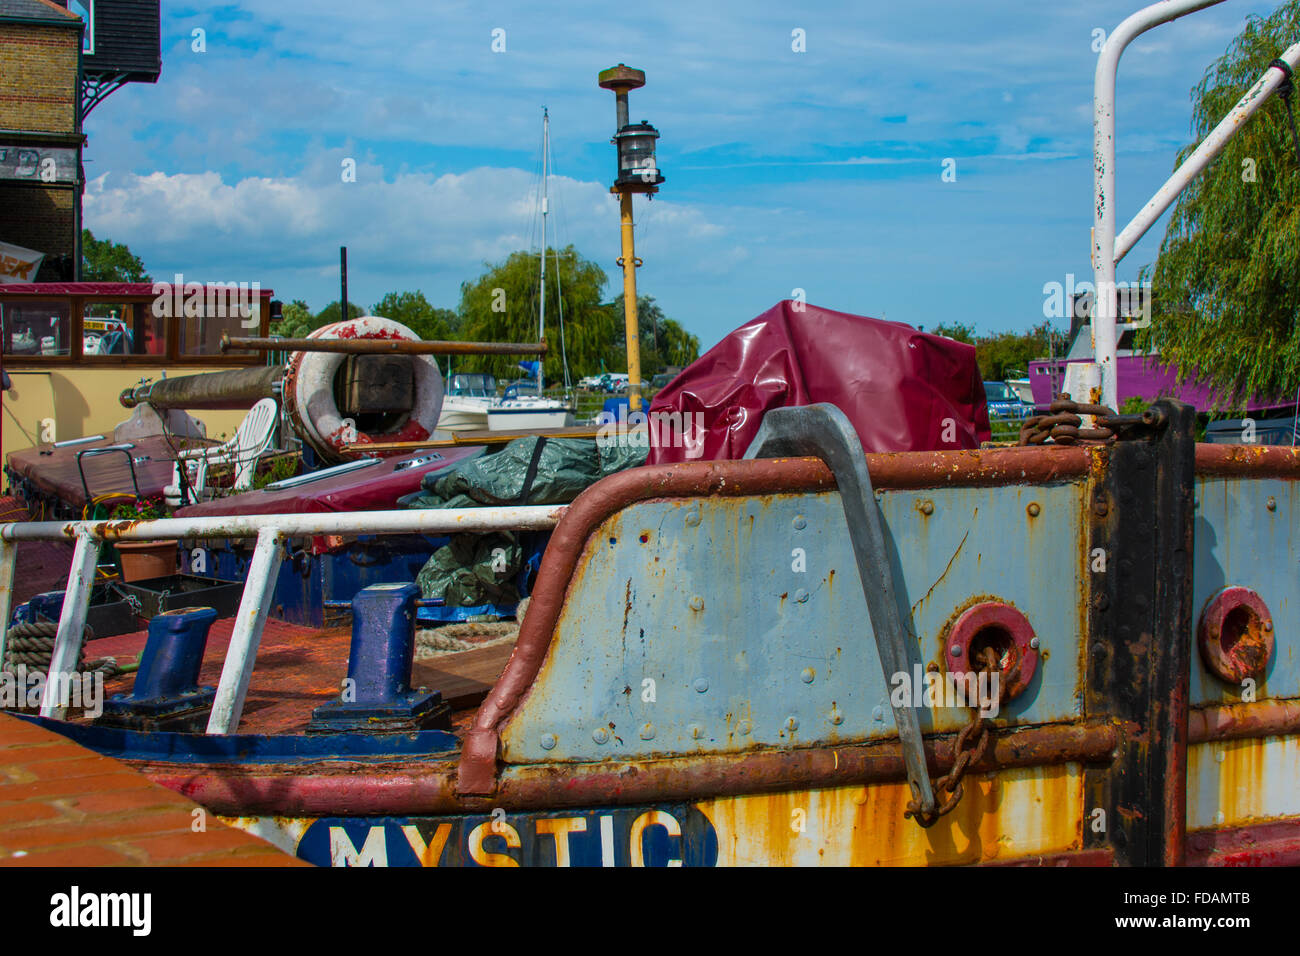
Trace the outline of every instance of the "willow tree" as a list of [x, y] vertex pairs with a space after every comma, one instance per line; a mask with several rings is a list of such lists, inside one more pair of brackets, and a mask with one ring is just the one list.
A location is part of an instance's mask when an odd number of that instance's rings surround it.
[[[546, 339], [549, 347], [544, 366], [545, 379], [553, 385], [563, 380], [562, 354], [566, 355], [571, 375], [577, 377], [594, 371], [607, 353], [615, 332], [614, 323], [600, 299], [608, 278], [598, 265], [581, 257], [571, 244], [559, 252], [548, 250], [547, 277]], [[462, 285], [459, 313], [464, 338], [474, 341], [536, 342], [540, 310], [539, 255], [521, 251], [494, 265], [489, 263], [480, 278]], [[482, 370], [501, 375], [517, 370], [517, 362], [527, 356], [468, 358], [454, 362], [458, 371]], [[563, 342], [560, 325], [561, 313], [563, 317]]]
[[[1223, 405], [1240, 407], [1251, 396], [1293, 398], [1300, 383], [1300, 170], [1285, 102], [1276, 95], [1238, 133], [1213, 164], [1179, 196], [1151, 278], [1154, 292], [1153, 321], [1147, 341], [1187, 379], [1197, 375], [1220, 391]], [[1280, 53], [1300, 38], [1300, 0], [1288, 0], [1266, 19], [1252, 17], [1221, 59], [1213, 64], [1193, 92], [1195, 134], [1198, 143], [1235, 104]], [[1178, 163], [1194, 150], [1194, 143], [1181, 151]], [[1292, 106], [1300, 110], [1299, 95], [1291, 96]]]

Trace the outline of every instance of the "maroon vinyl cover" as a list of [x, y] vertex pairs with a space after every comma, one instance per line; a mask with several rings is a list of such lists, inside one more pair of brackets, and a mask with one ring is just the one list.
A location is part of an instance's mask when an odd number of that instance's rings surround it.
[[[663, 388], [650, 403], [650, 464], [742, 458], [768, 409], [825, 402], [838, 406], [854, 425], [866, 452], [970, 449], [991, 438], [987, 406], [973, 346], [917, 330], [905, 324], [834, 311], [787, 299], [732, 332]], [[680, 420], [667, 415], [681, 416], [684, 435], [675, 428], [653, 427], [656, 422]]]

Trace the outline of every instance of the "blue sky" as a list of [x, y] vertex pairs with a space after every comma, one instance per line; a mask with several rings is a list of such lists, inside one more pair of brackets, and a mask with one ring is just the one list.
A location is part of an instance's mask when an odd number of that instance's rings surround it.
[[[1043, 319], [1044, 283], [1090, 275], [1093, 30], [1110, 30], [1141, 4], [1134, 0], [1056, 4], [930, 0], [817, 4], [809, 13], [766, 1], [615, 5], [604, 3], [433, 3], [278, 0], [209, 6], [163, 3], [163, 70], [158, 85], [132, 84], [108, 97], [87, 119], [85, 222], [96, 234], [129, 244], [156, 277], [257, 282], [318, 309], [338, 296], [338, 245], [349, 246], [349, 297], [368, 306], [390, 291], [421, 289], [436, 306], [456, 307], [460, 284], [515, 250], [536, 244], [535, 213], [543, 104], [550, 108], [554, 160], [551, 229], [603, 267], [618, 292], [618, 206], [607, 190], [613, 176], [614, 97], [596, 86], [596, 73], [621, 61], [647, 71], [647, 87], [631, 93], [632, 120], [647, 119], [660, 130], [659, 163], [667, 181], [654, 202], [637, 199], [639, 288], [700, 338], [704, 348], [798, 288], [816, 305], [931, 327], [946, 320], [972, 323], [982, 332], [1025, 329]], [[1267, 15], [1273, 4], [1233, 0], [1147, 33], [1125, 52], [1119, 79], [1117, 187], [1121, 227], [1172, 171], [1175, 151], [1190, 140], [1191, 89], [1252, 13]], [[1157, 254], [1162, 220], [1121, 264], [1119, 278], [1130, 280]], [[356, 159], [357, 182], [341, 181], [345, 158]], [[946, 158], [956, 160], [956, 182], [940, 179]], [[791, 50], [795, 29], [804, 31], [806, 53]], [[505, 53], [490, 49], [497, 28], [505, 31]], [[194, 52], [193, 30], [204, 30], [205, 52]]]

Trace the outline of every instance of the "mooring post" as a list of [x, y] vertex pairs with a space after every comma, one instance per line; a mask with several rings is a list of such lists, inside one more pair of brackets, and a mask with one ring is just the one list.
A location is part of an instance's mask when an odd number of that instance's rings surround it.
[[1195, 408], [1169, 399], [1151, 407], [1154, 426], [1147, 436], [1108, 445], [1104, 472], [1094, 481], [1088, 509], [1090, 578], [1087, 633], [1086, 706], [1088, 717], [1115, 721], [1120, 731], [1114, 763], [1085, 771], [1085, 846], [1112, 849], [1116, 864], [1181, 866], [1185, 852], [1189, 676], [1192, 630]]

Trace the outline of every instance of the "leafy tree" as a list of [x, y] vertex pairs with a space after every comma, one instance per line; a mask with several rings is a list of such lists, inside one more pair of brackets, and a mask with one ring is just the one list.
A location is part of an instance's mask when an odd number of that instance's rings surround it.
[[141, 259], [133, 254], [125, 244], [115, 243], [108, 239], [97, 240], [89, 229], [82, 230], [82, 281], [137, 283], [147, 283], [152, 281]]
[[[637, 295], [637, 313], [642, 377], [647, 380], [670, 365], [684, 367], [699, 358], [699, 339], [689, 334], [679, 323], [665, 315], [652, 296]], [[626, 334], [624, 308], [624, 297], [621, 293], [607, 307], [616, 329], [607, 361], [611, 369], [626, 370]]]
[[1046, 321], [1026, 332], [1003, 332], [986, 335], [977, 335], [973, 326], [960, 323], [946, 323], [936, 326], [933, 333], [975, 346], [977, 364], [985, 380], [997, 381], [1027, 373], [1030, 360], [1046, 357], [1054, 351], [1057, 355], [1061, 354], [1067, 342], [1067, 336]]
[[[544, 374], [548, 382], [561, 381], [563, 374], [559, 320], [561, 302], [564, 322], [564, 348], [572, 376], [585, 374], [584, 369], [595, 369], [601, 359], [608, 355], [615, 331], [608, 308], [600, 304], [607, 277], [600, 267], [581, 256], [571, 244], [559, 252], [557, 271], [554, 250], [548, 250], [546, 339], [550, 348], [544, 360]], [[485, 271], [477, 280], [462, 283], [459, 310], [462, 337], [472, 341], [532, 342], [537, 340], [539, 307], [539, 265], [537, 255], [521, 251], [496, 264], [485, 263]], [[458, 371], [486, 371], [503, 376], [517, 370], [517, 362], [525, 356], [476, 356], [457, 361]]]
[[294, 300], [283, 307], [281, 321], [271, 328], [271, 334], [287, 338], [303, 338], [314, 328], [313, 322], [314, 318], [306, 302], [300, 299]]
[[454, 311], [443, 308], [434, 308], [421, 291], [409, 292], [390, 292], [371, 308], [371, 314], [388, 318], [407, 326], [424, 340], [445, 340], [454, 337], [459, 326], [459, 317]]
[[[1157, 347], [1163, 360], [1174, 363], [1184, 379], [1198, 375], [1221, 390], [1225, 406], [1241, 405], [1248, 396], [1294, 396], [1300, 377], [1300, 158], [1295, 155], [1284, 102], [1272, 98], [1230, 141], [1220, 156], [1177, 200], [1153, 273], [1153, 323], [1140, 344]], [[1196, 141], [1205, 136], [1284, 49], [1300, 34], [1300, 0], [1286, 0], [1266, 20], [1254, 16], [1193, 91]], [[1195, 147], [1189, 145], [1178, 155], [1179, 164]]]
[[975, 342], [978, 367], [987, 380], [1003, 380], [1015, 373], [1027, 373], [1030, 360], [1046, 357], [1054, 344], [1058, 356], [1065, 345], [1066, 337], [1062, 332], [1052, 329], [1050, 322], [1044, 322], [1025, 333], [1003, 332], [977, 338]]
[[[336, 299], [319, 312], [312, 321], [311, 330], [317, 329], [341, 320], [341, 304]], [[356, 318], [366, 314], [362, 307], [355, 302], [349, 301], [348, 306], [348, 318]]]
[[975, 326], [954, 322], [952, 323], [942, 323], [933, 329], [932, 334], [943, 336], [967, 344], [975, 344]]

